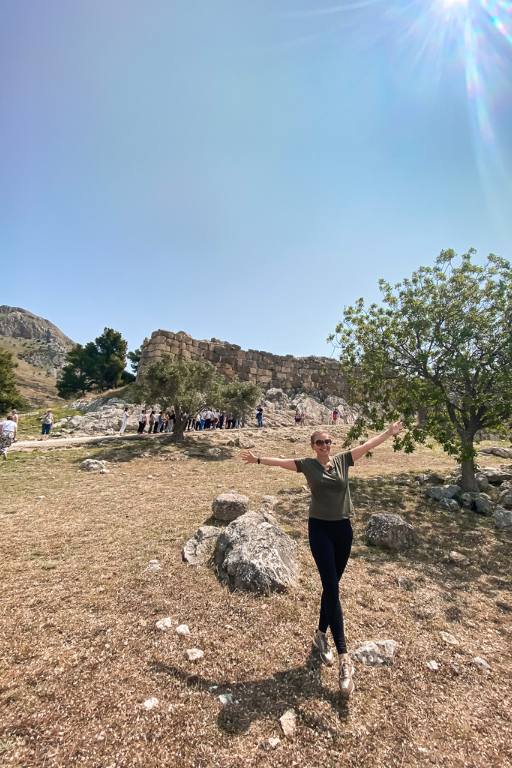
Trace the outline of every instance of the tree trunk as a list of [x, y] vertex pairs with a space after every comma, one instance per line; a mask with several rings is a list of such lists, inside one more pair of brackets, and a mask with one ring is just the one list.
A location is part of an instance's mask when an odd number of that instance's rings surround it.
[[474, 449], [473, 444], [474, 434], [472, 435], [465, 435], [462, 439], [462, 459], [461, 463], [462, 485], [462, 490], [470, 492], [478, 492], [479, 490], [475, 475]]
[[184, 433], [186, 425], [188, 421], [188, 416], [185, 416], [176, 414], [173, 433], [174, 441], [177, 442], [183, 442], [184, 438]]

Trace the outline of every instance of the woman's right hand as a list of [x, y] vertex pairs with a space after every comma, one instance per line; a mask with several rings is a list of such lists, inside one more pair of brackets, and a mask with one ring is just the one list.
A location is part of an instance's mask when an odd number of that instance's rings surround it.
[[240, 457], [244, 462], [249, 464], [256, 463], [257, 463], [257, 456], [253, 454], [250, 450], [244, 450], [240, 452]]

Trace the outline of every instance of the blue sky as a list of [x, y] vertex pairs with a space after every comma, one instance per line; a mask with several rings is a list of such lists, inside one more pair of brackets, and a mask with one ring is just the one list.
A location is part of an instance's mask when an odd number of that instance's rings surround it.
[[375, 301], [379, 276], [396, 282], [449, 246], [461, 252], [474, 245], [482, 259], [491, 251], [512, 259], [512, 15], [504, 2], [436, 0], [335, 2], [314, 0], [73, 0], [3, 0], [0, 4], [0, 251], [4, 274], [0, 303], [21, 306], [50, 319], [77, 342], [91, 340], [107, 325], [122, 331], [133, 349], [156, 328], [184, 330], [199, 338], [219, 337], [245, 347], [298, 355], [331, 354], [325, 339], [341, 317], [343, 307], [362, 296]]

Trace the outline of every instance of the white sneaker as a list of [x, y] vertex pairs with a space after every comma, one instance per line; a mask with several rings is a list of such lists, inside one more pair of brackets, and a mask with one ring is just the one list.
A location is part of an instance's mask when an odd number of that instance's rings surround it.
[[340, 663], [339, 670], [339, 682], [340, 692], [343, 697], [349, 698], [353, 691], [355, 686], [352, 677], [355, 671], [354, 666], [351, 661], [344, 661]]
[[313, 646], [318, 650], [321, 659], [323, 663], [329, 666], [333, 665], [334, 659], [333, 651], [329, 648], [328, 641], [326, 634], [317, 629], [314, 636], [313, 641]]

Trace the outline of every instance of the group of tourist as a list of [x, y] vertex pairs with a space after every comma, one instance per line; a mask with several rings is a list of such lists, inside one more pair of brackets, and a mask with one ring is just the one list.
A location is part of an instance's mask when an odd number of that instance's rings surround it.
[[[195, 415], [185, 414], [186, 421], [184, 431], [200, 431], [218, 429], [231, 429], [243, 426], [243, 420], [230, 413], [208, 409], [204, 409]], [[139, 414], [137, 434], [173, 433], [177, 414], [173, 411], [159, 411], [143, 408]], [[121, 421], [120, 434], [125, 432], [129, 414], [126, 406]]]

